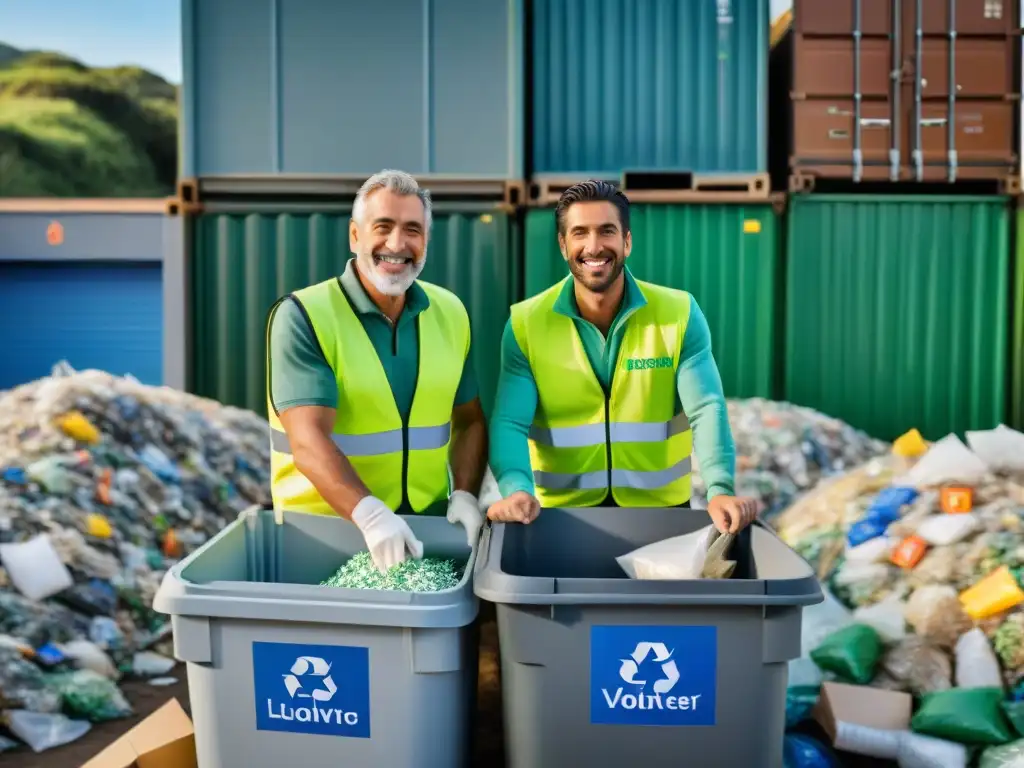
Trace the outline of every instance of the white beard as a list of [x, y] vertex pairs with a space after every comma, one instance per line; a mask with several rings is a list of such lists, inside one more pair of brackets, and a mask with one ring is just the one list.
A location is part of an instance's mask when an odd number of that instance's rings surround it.
[[412, 285], [422, 272], [426, 263], [427, 255], [425, 251], [419, 262], [411, 264], [401, 275], [394, 275], [381, 272], [377, 270], [372, 254], [362, 259], [357, 259], [356, 264], [378, 291], [387, 296], [399, 296], [404, 294]]

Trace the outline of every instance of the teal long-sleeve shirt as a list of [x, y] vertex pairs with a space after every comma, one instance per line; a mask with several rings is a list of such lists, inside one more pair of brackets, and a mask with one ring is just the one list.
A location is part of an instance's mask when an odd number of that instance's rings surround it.
[[[710, 499], [718, 495], [734, 495], [735, 451], [720, 375], [712, 354], [711, 335], [706, 319], [691, 294], [689, 316], [682, 344], [677, 375], [677, 391], [679, 402], [692, 425], [694, 453]], [[501, 345], [501, 367], [496, 399], [490, 424], [490, 464], [503, 498], [517, 491], [535, 492], [527, 439], [538, 402], [537, 384], [530, 366], [517, 341], [509, 320], [504, 330]], [[597, 327], [582, 318], [577, 307], [572, 281], [567, 279], [553, 309], [572, 318], [590, 363], [603, 388], [608, 392], [628, 318], [647, 301], [627, 268], [625, 272], [626, 284], [622, 304], [606, 338]]]

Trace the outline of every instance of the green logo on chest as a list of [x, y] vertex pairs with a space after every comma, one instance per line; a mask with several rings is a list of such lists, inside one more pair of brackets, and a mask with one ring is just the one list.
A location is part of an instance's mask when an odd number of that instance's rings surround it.
[[650, 357], [648, 358], [630, 358], [625, 361], [625, 366], [627, 371], [656, 369], [672, 367], [672, 357]]

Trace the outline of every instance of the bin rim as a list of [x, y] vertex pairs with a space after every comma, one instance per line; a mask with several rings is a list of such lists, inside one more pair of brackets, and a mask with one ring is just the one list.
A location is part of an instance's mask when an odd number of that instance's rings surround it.
[[[475, 620], [480, 606], [471, 586], [479, 545], [471, 549], [460, 583], [448, 590], [421, 593], [380, 590], [325, 587], [318, 584], [293, 584], [216, 580], [201, 584], [185, 578], [183, 574], [194, 561], [215, 547], [220, 540], [233, 534], [235, 528], [256, 524], [257, 517], [270, 515], [273, 525], [273, 511], [256, 505], [241, 512], [237, 518], [187, 557], [172, 566], [165, 574], [153, 602], [153, 609], [159, 613], [172, 616], [360, 625], [442, 629], [465, 627]], [[416, 527], [433, 524], [425, 521], [436, 519], [450, 525], [445, 518], [424, 518], [410, 515], [402, 517]]]
[[[481, 599], [500, 605], [647, 605], [684, 606], [787, 606], [800, 607], [818, 604], [825, 598], [818, 578], [807, 561], [789, 547], [767, 526], [758, 519], [751, 527], [751, 533], [771, 537], [805, 565], [806, 574], [795, 578], [781, 579], [679, 580], [595, 579], [521, 576], [504, 572], [500, 564], [507, 527], [518, 523], [488, 523], [481, 535], [473, 580], [475, 594]], [[631, 511], [605, 507], [587, 507], [587, 513], [627, 514]], [[574, 514], [574, 509], [543, 509], [541, 515]], [[728, 584], [730, 591], [722, 590]]]

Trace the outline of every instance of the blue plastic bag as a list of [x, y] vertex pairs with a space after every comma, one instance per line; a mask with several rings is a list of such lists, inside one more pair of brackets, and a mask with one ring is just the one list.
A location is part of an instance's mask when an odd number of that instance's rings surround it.
[[900, 510], [904, 505], [912, 503], [918, 497], [918, 492], [915, 488], [897, 486], [888, 488], [879, 493], [871, 504], [864, 518], [883, 521], [887, 524], [894, 522], [900, 518]]
[[784, 768], [841, 768], [837, 758], [830, 748], [813, 738], [800, 734], [787, 734], [784, 738]]
[[864, 518], [851, 526], [847, 534], [847, 538], [850, 548], [855, 547], [877, 537], [881, 536], [885, 533], [889, 523], [872, 518]]

